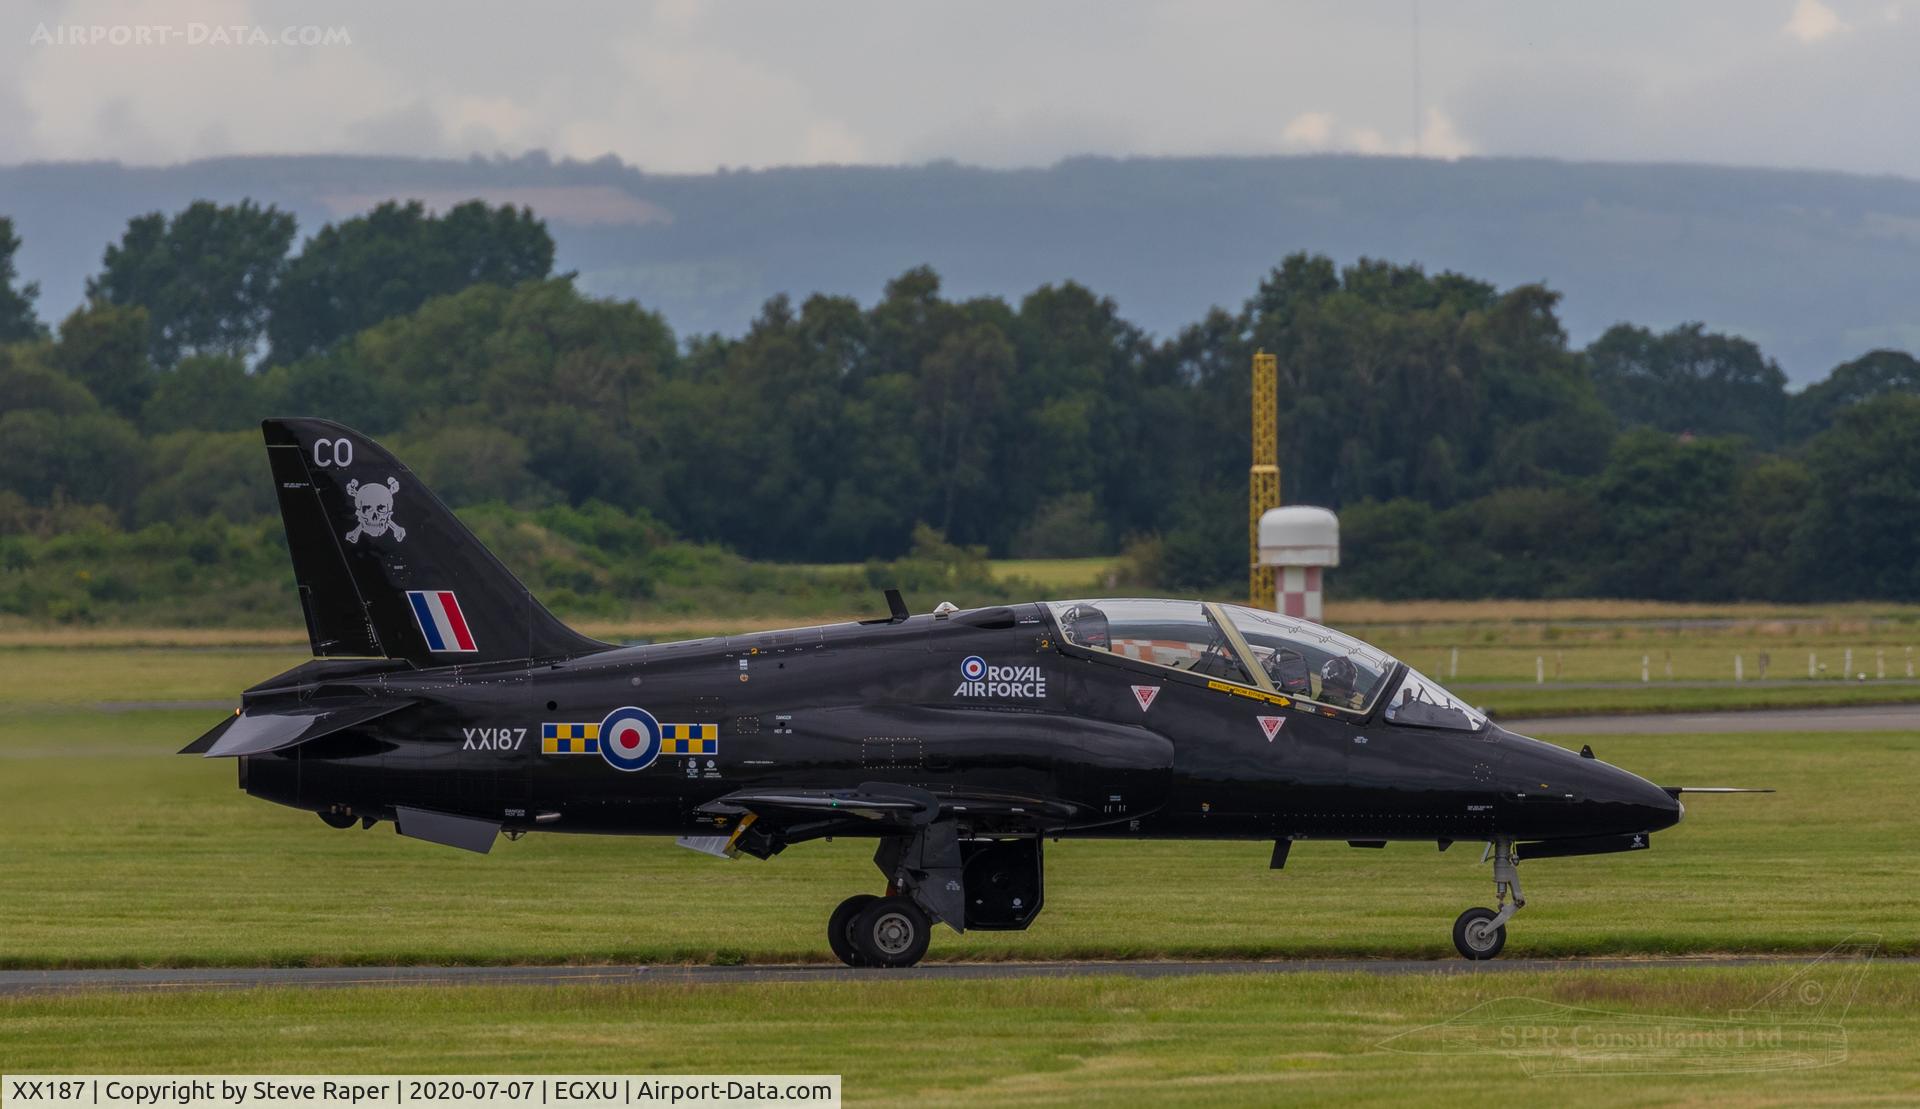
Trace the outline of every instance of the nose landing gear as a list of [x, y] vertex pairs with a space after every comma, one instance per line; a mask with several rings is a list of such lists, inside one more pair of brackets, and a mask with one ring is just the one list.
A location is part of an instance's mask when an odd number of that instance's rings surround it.
[[1454, 921], [1453, 936], [1456, 948], [1463, 957], [1475, 961], [1491, 959], [1500, 953], [1506, 941], [1506, 924], [1526, 903], [1520, 887], [1517, 872], [1517, 859], [1511, 837], [1495, 837], [1488, 846], [1493, 861], [1498, 911], [1480, 907], [1467, 909]]

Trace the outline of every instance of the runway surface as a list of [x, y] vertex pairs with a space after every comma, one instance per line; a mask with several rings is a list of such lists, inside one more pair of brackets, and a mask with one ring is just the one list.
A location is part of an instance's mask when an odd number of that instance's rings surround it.
[[[1689, 967], [1796, 966], [1811, 963], [1817, 955], [1796, 956], [1722, 956], [1639, 958], [1518, 959], [1471, 962], [1461, 959], [1311, 959], [1264, 961], [1104, 961], [926, 964], [905, 970], [857, 970], [835, 965], [682, 966], [568, 966], [113, 969], [0, 972], [0, 995], [48, 995], [93, 990], [127, 992], [284, 987], [319, 988], [436, 986], [709, 985], [812, 982], [1025, 979], [1109, 975], [1135, 978], [1312, 973], [1423, 974], [1495, 974], [1521, 972]], [[1919, 962], [1916, 958], [1900, 957], [1884, 961]]]
[[1495, 722], [1512, 731], [1528, 736], [1796, 732], [1920, 731], [1920, 704], [1868, 705], [1819, 708], [1567, 716], [1561, 717], [1500, 719]]

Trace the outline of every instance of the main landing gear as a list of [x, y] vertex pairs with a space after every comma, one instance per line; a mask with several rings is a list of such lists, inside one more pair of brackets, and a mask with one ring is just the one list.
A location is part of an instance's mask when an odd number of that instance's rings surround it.
[[900, 968], [913, 966], [925, 955], [930, 941], [931, 919], [909, 896], [878, 897], [871, 895], [855, 895], [842, 902], [831, 915], [828, 925], [828, 940], [834, 954], [850, 967]]
[[1493, 861], [1497, 911], [1481, 907], [1469, 908], [1456, 919], [1453, 930], [1454, 943], [1462, 956], [1475, 961], [1491, 959], [1500, 953], [1506, 941], [1506, 924], [1526, 902], [1521, 892], [1517, 872], [1517, 859], [1511, 837], [1496, 837], [1488, 846]]
[[932, 925], [943, 922], [962, 932], [966, 926], [966, 909], [963, 891], [965, 856], [954, 822], [941, 820], [916, 827], [911, 834], [882, 838], [875, 853], [875, 864], [887, 878], [889, 896], [856, 895], [842, 902], [829, 918], [828, 941], [836, 956], [851, 967], [899, 968], [914, 966], [927, 953]]
[[960, 840], [952, 822], [936, 822], [908, 834], [881, 839], [874, 862], [887, 878], [888, 896], [857, 895], [844, 900], [833, 912], [828, 923], [828, 941], [836, 957], [851, 967], [897, 968], [914, 966], [927, 953], [932, 926], [944, 923], [955, 930], [1024, 930], [1040, 911], [1043, 898], [1042, 847], [1038, 836]]

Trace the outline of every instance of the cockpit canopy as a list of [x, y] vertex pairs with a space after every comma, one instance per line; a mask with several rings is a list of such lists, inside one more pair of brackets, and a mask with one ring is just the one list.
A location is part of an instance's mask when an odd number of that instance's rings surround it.
[[1358, 713], [1370, 712], [1392, 685], [1385, 718], [1405, 725], [1477, 731], [1486, 725], [1484, 716], [1390, 655], [1355, 638], [1310, 621], [1241, 606], [1160, 599], [1103, 599], [1053, 602], [1050, 607], [1065, 639], [1074, 645], [1229, 682], [1266, 689], [1294, 698]]

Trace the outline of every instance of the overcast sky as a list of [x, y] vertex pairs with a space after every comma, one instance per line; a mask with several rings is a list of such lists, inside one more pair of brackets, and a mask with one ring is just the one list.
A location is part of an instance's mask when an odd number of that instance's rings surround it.
[[545, 149], [560, 157], [615, 156], [654, 172], [807, 163], [900, 163], [945, 158], [995, 166], [1044, 164], [1077, 153], [1161, 155], [1343, 151], [1709, 162], [1920, 175], [1920, 0], [1610, 0], [1606, 3], [1469, 0], [1200, 0], [1067, 2], [778, 0], [439, 4], [352, 0], [322, 5], [242, 0], [10, 0], [0, 12], [0, 162], [98, 158], [156, 164], [224, 154], [350, 152], [467, 156]]

